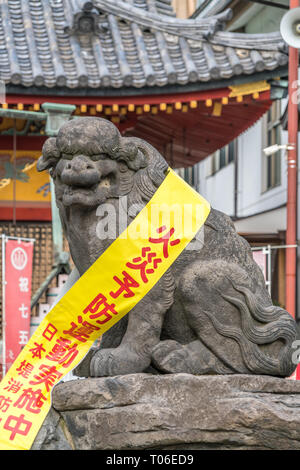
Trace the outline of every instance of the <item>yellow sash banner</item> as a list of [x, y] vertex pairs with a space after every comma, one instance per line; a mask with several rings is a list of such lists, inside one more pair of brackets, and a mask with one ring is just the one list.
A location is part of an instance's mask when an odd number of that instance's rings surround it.
[[96, 340], [132, 309], [159, 280], [201, 228], [210, 212], [210, 204], [170, 169], [166, 177], [151, 199], [127, 228], [71, 288], [46, 316], [19, 355], [0, 384], [0, 450], [26, 450], [30, 448], [51, 406], [51, 390], [69, 372], [80, 363]]

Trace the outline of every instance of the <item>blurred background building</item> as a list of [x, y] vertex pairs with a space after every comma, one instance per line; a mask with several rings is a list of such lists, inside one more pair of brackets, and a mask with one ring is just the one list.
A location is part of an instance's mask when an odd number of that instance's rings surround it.
[[[272, 106], [264, 116], [250, 128], [233, 141], [223, 148], [217, 151], [193, 168], [193, 176], [197, 190], [210, 201], [214, 207], [228, 214], [233, 218], [237, 231], [241, 234], [254, 246], [285, 246], [286, 220], [287, 176], [286, 153], [282, 150], [268, 156], [264, 154], [263, 149], [275, 144], [287, 144], [288, 140], [287, 131], [287, 97], [273, 101]], [[226, 8], [232, 8], [233, 16], [226, 26], [227, 31], [255, 34], [278, 31], [282, 17], [286, 11], [284, 8], [276, 8], [261, 4], [257, 2], [233, 1], [208, 1], [198, 2], [197, 17], [201, 17], [222, 11]], [[286, 249], [272, 249], [272, 271], [271, 275], [273, 300], [283, 306], [285, 305], [285, 257]], [[289, 1], [283, 0], [279, 4], [288, 6]]]

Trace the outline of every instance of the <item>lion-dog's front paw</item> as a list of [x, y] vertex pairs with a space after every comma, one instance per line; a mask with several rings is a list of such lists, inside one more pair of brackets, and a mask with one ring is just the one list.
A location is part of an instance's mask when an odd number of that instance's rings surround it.
[[137, 352], [133, 351], [128, 348], [120, 346], [120, 347], [113, 349], [99, 349], [92, 357], [90, 365], [90, 373], [92, 377], [110, 376], [123, 375], [141, 372], [150, 365], [150, 358], [148, 359], [140, 356]]

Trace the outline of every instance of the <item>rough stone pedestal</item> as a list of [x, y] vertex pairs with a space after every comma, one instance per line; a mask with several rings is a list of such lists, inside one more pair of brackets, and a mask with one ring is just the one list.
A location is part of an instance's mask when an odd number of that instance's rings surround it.
[[195, 376], [187, 374], [161, 375], [139, 374], [132, 375], [76, 380], [60, 384], [55, 389], [53, 395], [53, 407], [35, 441], [33, 449], [106, 449], [110, 450], [135, 449], [300, 449], [300, 382], [266, 376], [239, 375], [213, 376]]

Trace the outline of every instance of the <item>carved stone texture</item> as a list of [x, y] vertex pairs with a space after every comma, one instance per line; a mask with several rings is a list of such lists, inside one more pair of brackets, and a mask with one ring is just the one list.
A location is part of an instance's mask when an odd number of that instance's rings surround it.
[[[106, 449], [110, 450], [133, 449], [252, 449], [268, 450], [300, 449], [300, 382], [266, 376], [240, 375], [214, 376], [195, 376], [187, 374], [161, 375], [138, 374], [109, 378], [98, 378], [72, 381], [60, 384], [53, 391], [53, 405], [60, 417], [60, 436], [54, 433], [47, 437], [44, 429], [49, 427], [48, 422], [51, 417], [47, 418], [36, 440], [39, 444], [39, 449], [57, 449], [61, 446], [82, 450]], [[63, 437], [62, 427], [67, 437]], [[43, 443], [41, 435], [45, 436]]]
[[[286, 310], [272, 305], [272, 301], [266, 289], [263, 274], [253, 258], [249, 244], [237, 234], [229, 217], [212, 209], [204, 227], [150, 292], [119, 322], [102, 337], [100, 349], [93, 354], [87, 375], [98, 376], [114, 376], [148, 371], [150, 366], [161, 373], [222, 374], [264, 374], [278, 376], [290, 376], [296, 367], [292, 360], [293, 343], [296, 338], [296, 323]], [[141, 139], [121, 136], [117, 128], [107, 120], [87, 117], [71, 121], [62, 126], [57, 137], [48, 139], [43, 148], [43, 154], [37, 165], [38, 170], [50, 169], [55, 185], [57, 205], [74, 262], [81, 276], [109, 246], [119, 231], [120, 198], [126, 196], [128, 208], [142, 208], [151, 198], [165, 177], [168, 165], [158, 151]], [[99, 231], [103, 233], [108, 217], [99, 217], [102, 205], [109, 203], [114, 208], [117, 222], [117, 230], [106, 238], [99, 237]], [[136, 214], [128, 210], [127, 223], [131, 222]]]
[[72, 450], [73, 448], [70, 443], [73, 440], [69, 438], [69, 440], [66, 438], [67, 430], [61, 417], [52, 407], [50, 411], [47, 416], [30, 450]]

